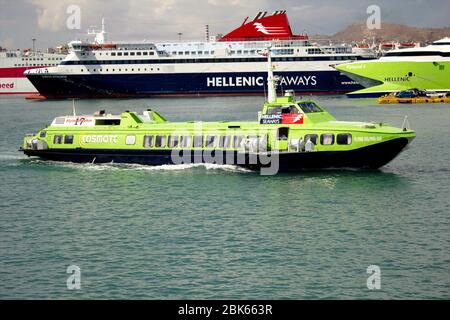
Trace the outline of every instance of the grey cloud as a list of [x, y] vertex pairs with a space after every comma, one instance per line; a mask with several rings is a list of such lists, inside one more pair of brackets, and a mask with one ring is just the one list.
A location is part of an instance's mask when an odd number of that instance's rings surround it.
[[[44, 48], [67, 42], [76, 38], [84, 38], [88, 27], [99, 23], [102, 16], [107, 17], [107, 24], [112, 38], [117, 40], [168, 39], [176, 39], [179, 32], [183, 33], [183, 39], [203, 39], [205, 24], [210, 24], [211, 34], [226, 33], [242, 23], [246, 16], [252, 17], [259, 11], [288, 10], [289, 18], [295, 32], [299, 33], [306, 29], [310, 34], [332, 34], [356, 21], [362, 21], [367, 18], [366, 9], [369, 5], [375, 4], [381, 7], [383, 21], [426, 27], [443, 27], [449, 25], [448, 14], [450, 10], [450, 0], [402, 0], [398, 1], [386, 0], [333, 0], [307, 0], [303, 1], [293, 0], [257, 0], [251, 1], [243, 0], [110, 0], [0, 0], [0, 45], [5, 44], [22, 48], [31, 47], [31, 38], [38, 38], [38, 47]], [[67, 18], [65, 10], [69, 4], [78, 4], [82, 10], [82, 30], [69, 30], [64, 26]]]

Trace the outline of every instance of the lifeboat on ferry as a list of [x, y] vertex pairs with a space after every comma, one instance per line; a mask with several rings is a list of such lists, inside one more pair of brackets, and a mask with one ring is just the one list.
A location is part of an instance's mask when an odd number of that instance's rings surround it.
[[406, 43], [401, 43], [398, 45], [398, 49], [414, 48], [416, 47], [416, 43], [408, 42]]
[[97, 50], [101, 49], [101, 45], [97, 44], [90, 44], [89, 47], [90, 50]]
[[110, 49], [115, 49], [118, 47], [114, 44], [90, 44], [89, 47], [89, 49], [93, 50]]
[[103, 49], [116, 49], [117, 47], [117, 45], [115, 44], [104, 44], [102, 45], [101, 45]]
[[385, 51], [387, 51], [395, 49], [395, 44], [393, 43], [384, 43], [380, 44], [380, 50]]

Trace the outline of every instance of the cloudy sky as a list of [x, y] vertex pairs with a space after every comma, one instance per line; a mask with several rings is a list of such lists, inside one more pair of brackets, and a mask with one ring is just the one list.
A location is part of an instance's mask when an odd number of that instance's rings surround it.
[[[211, 34], [226, 33], [238, 26], [248, 16], [253, 17], [259, 11], [287, 10], [294, 32], [299, 33], [305, 30], [311, 34], [333, 34], [355, 21], [363, 21], [367, 19], [367, 6], [375, 4], [381, 8], [382, 21], [392, 22], [423, 27], [445, 27], [450, 25], [450, 0], [277, 0], [107, 0], [0, 0], [0, 46], [11, 48], [24, 48], [31, 47], [31, 38], [38, 38], [37, 47], [41, 49], [54, 46], [76, 39], [84, 39], [87, 30], [90, 26], [99, 25], [102, 15], [107, 19], [107, 27], [112, 40], [177, 39], [179, 32], [183, 33], [183, 39], [204, 39], [204, 25], [210, 24]], [[78, 5], [81, 10], [81, 30], [69, 30], [66, 23], [68, 18], [67, 8], [72, 5]]]

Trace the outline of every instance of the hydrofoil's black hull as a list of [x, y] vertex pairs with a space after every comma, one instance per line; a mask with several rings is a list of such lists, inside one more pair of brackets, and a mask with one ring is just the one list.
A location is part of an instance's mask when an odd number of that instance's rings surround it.
[[22, 150], [27, 155], [48, 160], [81, 163], [122, 163], [148, 165], [156, 166], [163, 165], [203, 163], [209, 163], [235, 165], [255, 170], [271, 167], [279, 172], [295, 171], [313, 169], [336, 168], [377, 169], [392, 161], [409, 143], [408, 138], [400, 138], [350, 151], [310, 152], [288, 152], [261, 154], [243, 154], [236, 151], [229, 153], [218, 151], [177, 151], [177, 156], [173, 156], [171, 150], [123, 150], [101, 149], [62, 149], [40, 150]]

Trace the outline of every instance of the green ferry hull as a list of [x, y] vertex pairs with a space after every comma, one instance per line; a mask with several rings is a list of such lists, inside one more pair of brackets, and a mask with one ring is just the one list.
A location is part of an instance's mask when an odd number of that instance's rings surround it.
[[434, 61], [369, 61], [349, 63], [339, 65], [335, 68], [367, 88], [349, 93], [348, 96], [354, 98], [379, 97], [387, 93], [396, 92], [416, 88], [421, 90], [440, 91], [450, 91], [450, 62], [446, 61], [432, 62]]
[[[278, 161], [278, 172], [286, 172], [316, 169], [348, 168], [359, 169], [377, 169], [387, 164], [403, 151], [413, 138], [398, 138], [392, 140], [352, 150], [343, 151], [303, 152], [277, 152], [261, 154], [242, 153], [238, 151], [226, 152], [215, 150], [210, 151], [194, 150], [186, 150], [184, 158], [188, 164], [206, 163], [235, 165], [253, 170], [257, 170], [269, 166], [261, 159], [261, 155], [268, 157], [273, 161]], [[30, 157], [37, 157], [47, 160], [80, 163], [94, 163], [98, 164], [111, 163], [137, 164], [155, 166], [181, 164], [174, 161], [172, 155], [173, 150], [126, 150], [104, 149], [81, 149], [77, 150], [65, 149], [35, 150], [21, 150]]]

